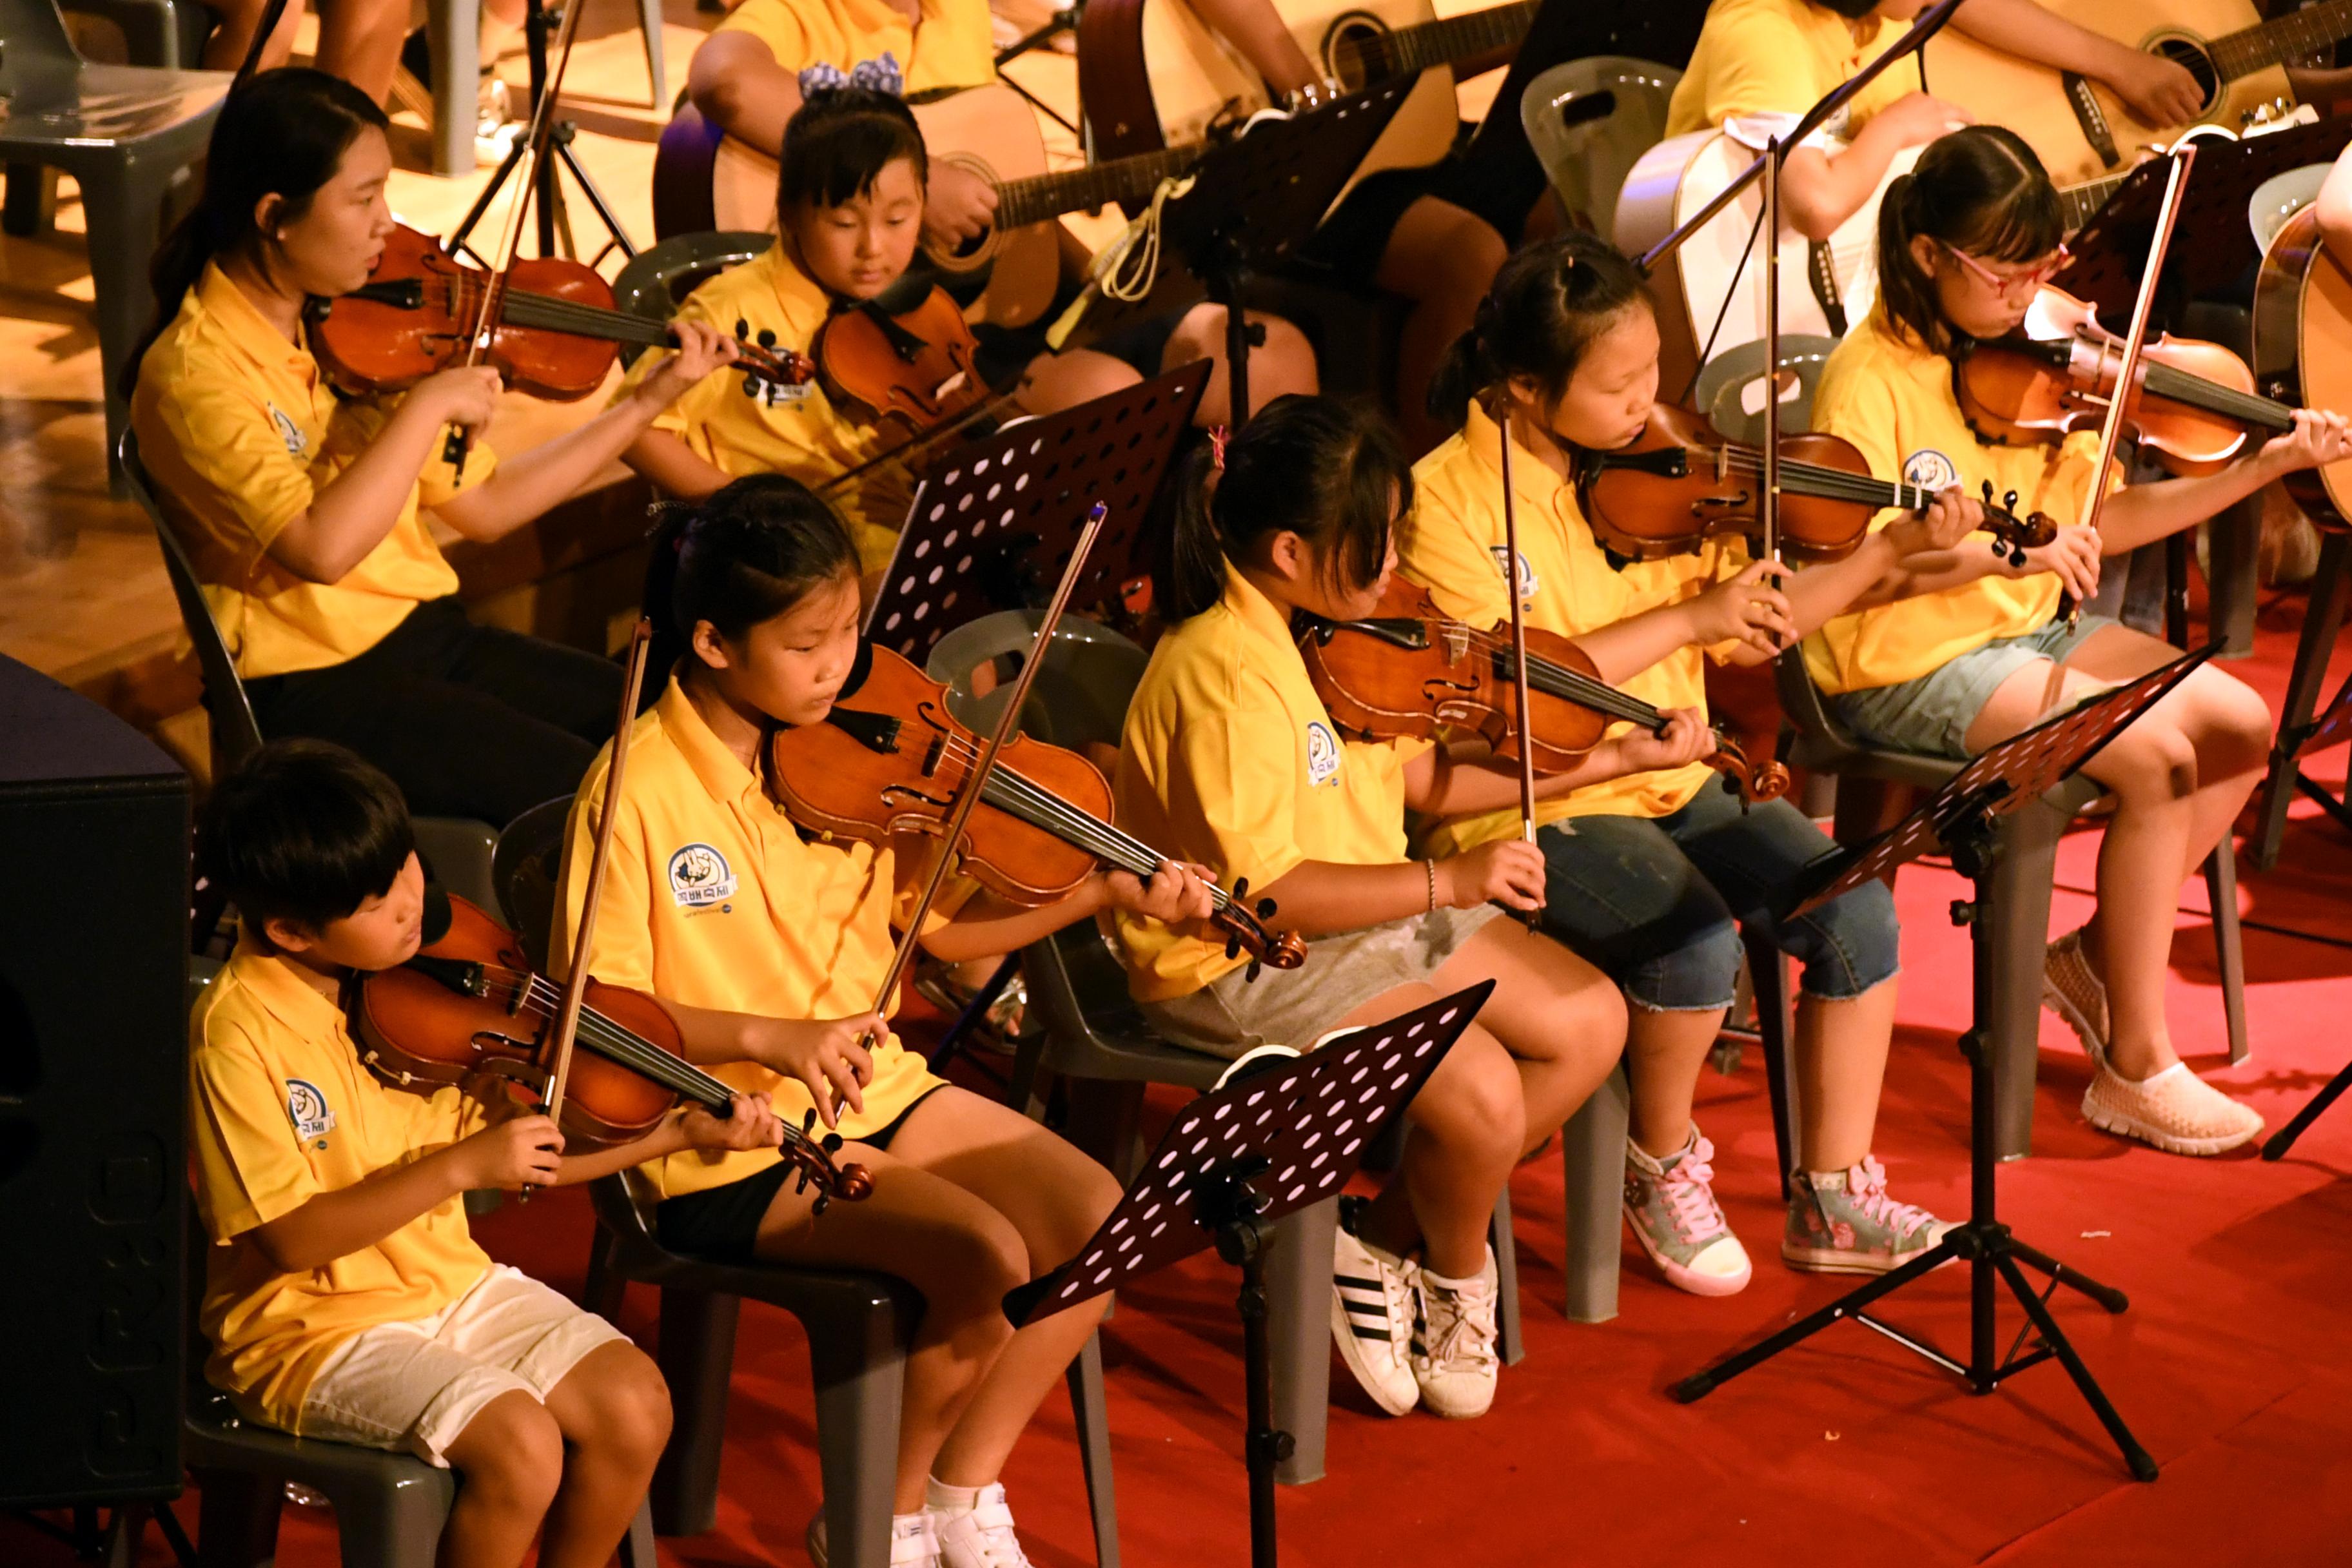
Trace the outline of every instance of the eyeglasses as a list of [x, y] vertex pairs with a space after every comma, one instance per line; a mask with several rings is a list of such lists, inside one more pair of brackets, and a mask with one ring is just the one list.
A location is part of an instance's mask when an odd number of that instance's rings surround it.
[[2050, 280], [2071, 258], [2071, 250], [2063, 243], [2039, 267], [2003, 279], [1980, 261], [1947, 242], [1938, 241], [1944, 249], [1978, 279], [2004, 299], [2034, 292]]

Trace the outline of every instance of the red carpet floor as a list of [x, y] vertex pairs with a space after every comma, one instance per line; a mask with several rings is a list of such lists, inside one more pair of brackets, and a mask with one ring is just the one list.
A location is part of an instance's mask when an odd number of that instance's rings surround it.
[[[2129, 1293], [2132, 1310], [2115, 1318], [2071, 1293], [2056, 1299], [2062, 1322], [2164, 1472], [2153, 1486], [2133, 1483], [2059, 1366], [2044, 1363], [1985, 1399], [1865, 1330], [1843, 1324], [1687, 1408], [1664, 1397], [1668, 1383], [1842, 1289], [1779, 1266], [1769, 1126], [1759, 1066], [1702, 1082], [1702, 1123], [1719, 1146], [1718, 1190], [1759, 1262], [1756, 1282], [1738, 1298], [1706, 1302], [1664, 1288], [1629, 1246], [1620, 1318], [1601, 1327], [1560, 1318], [1561, 1187], [1556, 1163], [1531, 1164], [1515, 1184], [1528, 1352], [1483, 1422], [1381, 1418], [1337, 1370], [1328, 1479], [1279, 1497], [1285, 1562], [1311, 1568], [1429, 1557], [1469, 1564], [1732, 1560], [1777, 1563], [2345, 1563], [2352, 1550], [2352, 1099], [2318, 1122], [2285, 1163], [2171, 1158], [2090, 1131], [2075, 1109], [2089, 1067], [2063, 1027], [2046, 1018], [2034, 1157], [2000, 1172], [2002, 1213], [2022, 1237]], [[1229, 1271], [1199, 1260], [1125, 1296], [1106, 1336], [1124, 1553], [1134, 1568], [1246, 1562], [1239, 1350]], [[2169, 1000], [2175, 1032], [2194, 1066], [2247, 1096], [2276, 1127], [2352, 1055], [2352, 842], [2304, 806], [2278, 868], [2242, 888], [2252, 1059], [2226, 1070], [2210, 931], [2200, 911], [2181, 915]], [[1952, 1042], [1966, 1016], [1967, 945], [1944, 915], [1959, 881], [1930, 868], [1902, 878], [1906, 962], [1900, 1026], [1878, 1143], [1901, 1194], [1957, 1217], [1966, 1207], [1966, 1079]], [[751, 1307], [739, 1349], [719, 1530], [663, 1547], [676, 1565], [797, 1564], [817, 1485], [804, 1348], [789, 1319]], [[1040, 1568], [1091, 1563], [1070, 1415], [1055, 1395], [1006, 1478]], [[589, 1231], [585, 1200], [564, 1193], [489, 1216], [479, 1227], [492, 1252], [575, 1288]], [[1965, 1278], [1949, 1270], [1898, 1297], [1885, 1315], [1955, 1350], [1965, 1349]], [[2291, 653], [2297, 598], [2266, 611], [2260, 658], [2229, 667], [2276, 699]], [[2063, 849], [2053, 930], [2085, 916], [2096, 834], [2083, 833]], [[296, 1568], [334, 1560], [330, 1518], [289, 1509], [279, 1561]], [[68, 1554], [13, 1521], [0, 1521], [0, 1562], [62, 1564]], [[653, 1300], [637, 1294], [626, 1326], [646, 1339]], [[2341, 750], [2315, 770], [2340, 784]], [[152, 1534], [142, 1563], [168, 1561]]]

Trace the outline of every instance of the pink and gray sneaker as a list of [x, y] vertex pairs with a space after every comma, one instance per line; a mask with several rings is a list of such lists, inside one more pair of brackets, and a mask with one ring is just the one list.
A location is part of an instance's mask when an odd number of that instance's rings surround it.
[[1711, 1297], [1736, 1294], [1748, 1283], [1753, 1271], [1748, 1257], [1731, 1229], [1711, 1190], [1713, 1146], [1694, 1127], [1683, 1149], [1658, 1160], [1628, 1141], [1623, 1208], [1635, 1237], [1671, 1285], [1694, 1294]]
[[1794, 1173], [1781, 1254], [1789, 1267], [1807, 1271], [1879, 1275], [1903, 1265], [1936, 1245], [1952, 1226], [1924, 1209], [1893, 1200], [1886, 1191], [1885, 1169], [1874, 1156], [1865, 1155], [1860, 1163], [1840, 1173]]

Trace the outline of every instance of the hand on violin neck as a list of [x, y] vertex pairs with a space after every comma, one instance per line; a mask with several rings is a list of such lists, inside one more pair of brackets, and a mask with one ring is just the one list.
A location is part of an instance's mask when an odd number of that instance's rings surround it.
[[2264, 444], [2253, 459], [2264, 469], [2263, 482], [2298, 471], [2321, 467], [2352, 457], [2352, 433], [2344, 416], [2328, 410], [2299, 409], [2294, 411], [2294, 429], [2273, 437]]
[[552, 1186], [562, 1175], [563, 1138], [554, 1121], [541, 1113], [511, 1115], [451, 1146], [448, 1153], [457, 1169], [463, 1191]]
[[675, 1121], [677, 1138], [683, 1147], [709, 1151], [742, 1151], [780, 1146], [783, 1138], [783, 1126], [765, 1093], [735, 1094], [729, 1115], [722, 1118], [698, 1104], [684, 1105]]
[[1664, 731], [1655, 734], [1636, 727], [1603, 744], [1610, 749], [1616, 776], [1679, 768], [1701, 760], [1716, 751], [1715, 736], [1705, 714], [1695, 708], [1671, 710]]
[[1098, 871], [1090, 880], [1090, 887], [1098, 888], [1103, 907], [1172, 925], [1207, 921], [1215, 910], [1211, 890], [1216, 880], [1214, 871], [1207, 866], [1163, 860], [1160, 869], [1146, 880], [1121, 870]]
[[1967, 495], [1957, 484], [1939, 492], [1923, 512], [1902, 515], [1887, 524], [1881, 533], [1900, 563], [1922, 554], [1950, 552], [1969, 535], [1985, 527], [1986, 514], [1982, 502]]
[[670, 328], [677, 343], [674, 352], [630, 394], [650, 420], [709, 375], [737, 363], [741, 354], [736, 340], [702, 322], [673, 321]]

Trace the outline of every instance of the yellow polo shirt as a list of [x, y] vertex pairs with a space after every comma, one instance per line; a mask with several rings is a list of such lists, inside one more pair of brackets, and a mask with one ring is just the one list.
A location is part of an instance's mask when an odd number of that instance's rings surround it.
[[341, 664], [373, 647], [421, 603], [456, 593], [458, 580], [429, 531], [424, 512], [488, 478], [495, 460], [484, 442], [474, 441], [462, 479], [434, 452], [388, 534], [336, 584], [313, 584], [278, 565], [267, 553], [277, 535], [369, 447], [397, 405], [397, 398], [342, 400], [330, 387], [305, 342], [289, 342], [216, 266], [209, 266], [142, 361], [131, 407], [131, 426], [168, 522], [187, 551], [240, 675], [247, 679]]
[[[725, 372], [706, 377], [656, 417], [651, 427], [678, 437], [698, 456], [732, 478], [773, 471], [790, 475], [813, 488], [855, 468], [894, 445], [897, 437], [838, 411], [816, 381], [794, 387], [756, 386], [748, 393], [741, 374]], [[727, 334], [772, 332], [776, 347], [806, 353], [831, 312], [827, 295], [776, 244], [760, 257], [709, 279], [683, 303], [677, 319], [704, 322]], [[849, 493], [828, 497], [847, 525], [867, 573], [887, 567], [913, 497], [902, 473], [878, 473]], [[625, 398], [667, 356], [665, 351], [640, 355], [614, 397]]]
[[[1827, 361], [1813, 405], [1812, 428], [1848, 439], [1862, 451], [1875, 475], [1939, 489], [1956, 481], [1973, 496], [1989, 479], [1998, 495], [2017, 491], [2020, 517], [2040, 510], [2064, 527], [2080, 521], [2098, 451], [2096, 432], [2080, 432], [2059, 443], [1992, 446], [1978, 440], [1956, 401], [1950, 363], [1875, 310], [1860, 329], [1848, 335]], [[2052, 620], [2063, 590], [2056, 574], [2043, 573], [2021, 579], [1996, 576], [1831, 619], [1803, 644], [1808, 670], [1822, 691], [1839, 693], [1913, 680], [1990, 641], [2031, 632]], [[1990, 536], [1978, 534], [1961, 547], [1990, 552]], [[1891, 509], [1872, 521], [1874, 530], [1899, 515]]]
[[[805, 839], [761, 782], [715, 735], [673, 679], [653, 709], [635, 721], [597, 922], [592, 968], [598, 978], [693, 1006], [789, 1020], [847, 1016], [871, 1007], [894, 952], [895, 858], [889, 850]], [[893, 1037], [876, 1050], [863, 1112], [843, 1111], [838, 1129], [849, 1140], [885, 1127], [940, 1080]], [[571, 818], [551, 952], [569, 954], [601, 812], [609, 745], [582, 782]], [[664, 1198], [740, 1181], [777, 1161], [774, 1151], [685, 1151], [647, 1167]], [[805, 1086], [751, 1062], [735, 1062], [707, 1069], [739, 1090], [769, 1093], [779, 1114], [796, 1127], [813, 1102]], [[951, 883], [933, 912], [950, 910], [971, 885]]]
[[[1710, 545], [1704, 552], [1613, 566], [1583, 518], [1573, 489], [1523, 447], [1514, 442], [1512, 468], [1521, 550], [1523, 609], [1529, 626], [1572, 637], [1704, 592], [1745, 563], [1740, 547]], [[1464, 429], [1415, 464], [1415, 518], [1400, 542], [1400, 569], [1428, 589], [1444, 614], [1482, 628], [1507, 622], [1509, 610], [1502, 564], [1507, 553], [1500, 493], [1500, 430], [1484, 410], [1473, 405]], [[1536, 805], [1538, 824], [1584, 815], [1664, 816], [1680, 809], [1713, 774], [1704, 763], [1597, 783]], [[1687, 646], [1622, 683], [1622, 689], [1660, 709], [1706, 708], [1703, 649]], [[1445, 820], [1426, 833], [1423, 849], [1444, 857], [1520, 832], [1514, 809]]]
[[470, 1237], [462, 1202], [457, 1195], [381, 1239], [311, 1272], [289, 1275], [274, 1268], [250, 1233], [323, 1194], [342, 1190], [478, 1130], [484, 1120], [480, 1104], [452, 1086], [425, 1096], [386, 1086], [363, 1066], [339, 1008], [286, 963], [247, 939], [194, 1009], [190, 1033], [190, 1145], [200, 1215], [212, 1241], [201, 1322], [213, 1351], [205, 1373], [250, 1417], [293, 1432], [316, 1375], [337, 1349], [364, 1329], [428, 1317], [472, 1288], [491, 1265]]
[[[1665, 134], [1669, 137], [1719, 128], [1733, 118], [1770, 112], [1798, 117], [1854, 75], [1907, 31], [1907, 25], [1873, 16], [1859, 24], [1861, 37], [1843, 17], [1811, 0], [1714, 0], [1688, 66], [1671, 98]], [[1893, 65], [1850, 103], [1842, 118], [1823, 129], [1847, 138], [1878, 110], [1907, 93], [1925, 89], [1916, 58]]]
[[745, 33], [767, 45], [779, 65], [793, 72], [814, 64], [829, 64], [845, 72], [860, 63], [888, 52], [899, 66], [908, 95], [937, 89], [974, 86], [996, 80], [991, 13], [984, 0], [921, 0], [919, 27], [891, 0], [745, 0], [715, 31]]
[[[1242, 879], [1262, 890], [1304, 861], [1370, 865], [1405, 860], [1403, 768], [1430, 746], [1417, 740], [1375, 742], [1344, 740], [1318, 697], [1282, 611], [1231, 567], [1221, 602], [1169, 630], [1158, 642], [1127, 714], [1115, 784], [1117, 818], [1125, 830], [1174, 858], [1210, 865], [1228, 889]], [[1245, 964], [1246, 957], [1227, 958], [1223, 942], [1121, 912], [1114, 921], [1136, 998], [1155, 1002], [1186, 994]]]

